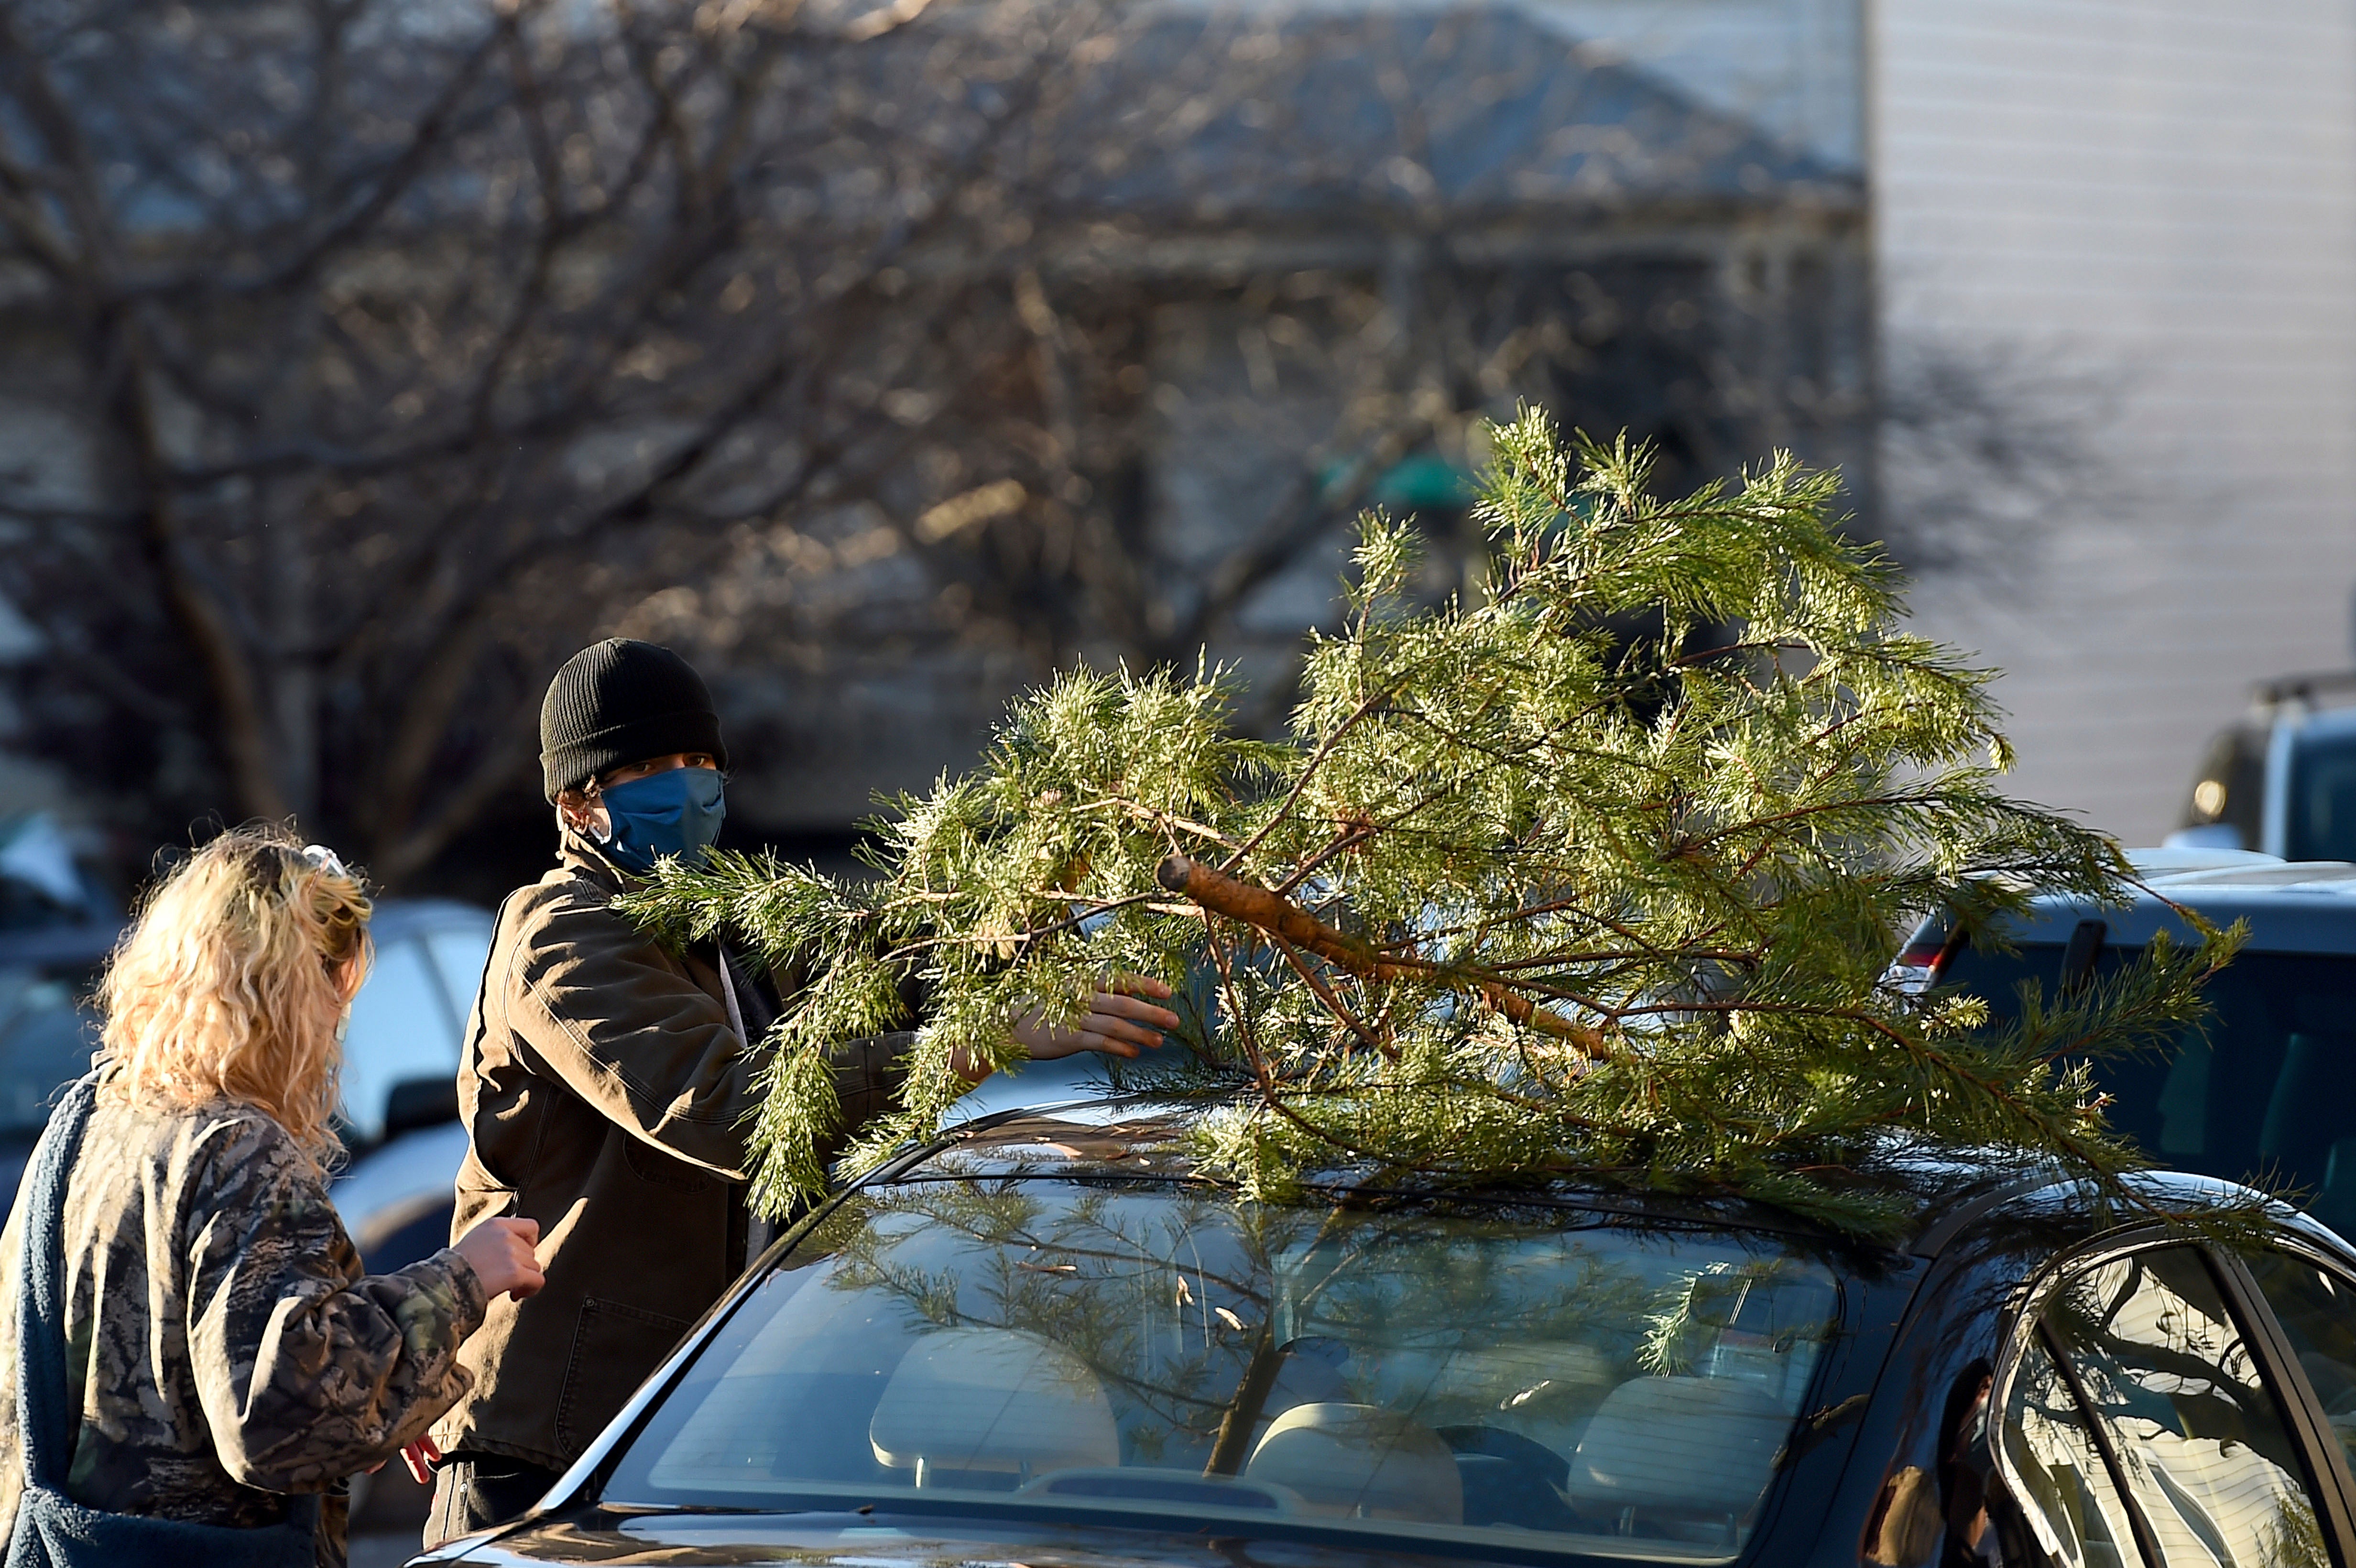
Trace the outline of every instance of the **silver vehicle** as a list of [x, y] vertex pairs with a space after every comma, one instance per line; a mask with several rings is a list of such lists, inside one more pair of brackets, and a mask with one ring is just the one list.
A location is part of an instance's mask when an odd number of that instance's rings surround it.
[[2356, 672], [2289, 677], [2263, 684], [2254, 690], [2249, 717], [2213, 738], [2190, 794], [2173, 845], [2254, 850], [2293, 860], [2356, 859]]
[[464, 1027], [486, 963], [493, 929], [492, 916], [476, 906], [444, 901], [403, 901], [382, 904], [371, 923], [376, 961], [355, 1002], [345, 1042], [342, 1077], [347, 1144], [357, 1155], [333, 1188], [338, 1209], [371, 1274], [391, 1272], [446, 1245], [455, 1177], [466, 1144], [458, 1126], [455, 1082]]
[[[488, 950], [492, 917], [475, 906], [444, 901], [392, 901], [380, 906], [372, 925], [376, 963], [355, 1002], [345, 1042], [342, 1120], [345, 1141], [357, 1157], [335, 1189], [348, 1228], [372, 1267], [410, 1243], [408, 1231], [418, 1216], [377, 1198], [395, 1184], [368, 1174], [378, 1158], [396, 1150], [408, 1162], [421, 1141], [445, 1140], [456, 1112], [455, 1081], [463, 1024]], [[120, 921], [108, 918], [0, 933], [0, 1211], [5, 1211], [58, 1088], [86, 1072], [98, 1038], [91, 991], [122, 929]], [[457, 1157], [444, 1153], [438, 1174], [442, 1237], [403, 1264], [444, 1245]]]
[[[457, 1118], [455, 1079], [466, 1021], [487, 960], [495, 922], [482, 908], [446, 901], [393, 901], [380, 905], [370, 925], [376, 960], [355, 1002], [344, 1045], [342, 1121], [353, 1158], [333, 1185], [332, 1196], [369, 1273], [391, 1273], [448, 1244], [456, 1176], [467, 1142]], [[396, 1462], [352, 1483], [350, 1515], [355, 1531], [397, 1532], [412, 1542], [431, 1499]]]

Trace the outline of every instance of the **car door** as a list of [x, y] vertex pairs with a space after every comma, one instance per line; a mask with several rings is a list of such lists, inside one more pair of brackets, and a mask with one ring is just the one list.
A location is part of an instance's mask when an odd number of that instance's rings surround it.
[[2327, 1462], [2352, 1499], [2356, 1499], [2356, 1273], [2338, 1255], [2305, 1237], [2286, 1233], [2244, 1260], [2250, 1284], [2263, 1298], [2288, 1358], [2313, 1400], [2314, 1419], [2327, 1449]]
[[1997, 1468], [2047, 1556], [2080, 1568], [2348, 1568], [2351, 1489], [2346, 1462], [2292, 1336], [2267, 1304], [2276, 1296], [2299, 1303], [2301, 1330], [2318, 1348], [2318, 1370], [2348, 1355], [2350, 1398], [2356, 1391], [2356, 1282], [2317, 1270], [2307, 1258], [2260, 1253], [2256, 1268], [2202, 1246], [2174, 1240], [2082, 1256], [2049, 1272], [2030, 1294], [1997, 1386]]

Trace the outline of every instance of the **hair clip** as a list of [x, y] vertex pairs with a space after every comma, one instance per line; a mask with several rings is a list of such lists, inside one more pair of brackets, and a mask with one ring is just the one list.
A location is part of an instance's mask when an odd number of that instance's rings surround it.
[[351, 874], [337, 854], [326, 846], [315, 843], [304, 846], [297, 853], [316, 869], [329, 875], [347, 880], [351, 880]]

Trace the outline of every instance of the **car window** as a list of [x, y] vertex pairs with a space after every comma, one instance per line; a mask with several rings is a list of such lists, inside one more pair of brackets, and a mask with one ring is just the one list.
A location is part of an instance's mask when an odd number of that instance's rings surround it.
[[2356, 859], [2356, 736], [2344, 736], [2327, 741], [2305, 740], [2294, 749], [2287, 795], [2289, 808], [2286, 827], [2286, 858], [2293, 860]]
[[1277, 1520], [1320, 1533], [1379, 1533], [1683, 1561], [1730, 1558], [1747, 1540], [1837, 1315], [1838, 1286], [1827, 1267], [1772, 1238], [1711, 1230], [1655, 1230], [1558, 1210], [1451, 1211], [1245, 1205], [1200, 1189], [1141, 1184], [1131, 1189], [1028, 1179], [999, 1183], [916, 1182], [853, 1196], [814, 1230], [723, 1328], [622, 1456], [608, 1500], [779, 1508], [791, 1499], [832, 1499], [831, 1507], [937, 1499], [969, 1509]]
[[2028, 1514], [2047, 1551], [2072, 1568], [2139, 1568], [2141, 1561], [2125, 1507], [2078, 1402], [2040, 1336], [2025, 1345], [2006, 1405], [2001, 1440]]
[[2119, 1467], [2124, 1485], [2172, 1568], [2267, 1564], [2296, 1568], [2327, 1568], [2329, 1560], [2297, 1448], [2212, 1275], [2196, 1250], [2179, 1247], [2139, 1253], [2086, 1270], [2053, 1294], [2040, 1314]]
[[371, 970], [353, 1003], [345, 1044], [341, 1081], [345, 1118], [359, 1142], [371, 1142], [383, 1135], [388, 1092], [404, 1079], [455, 1074], [458, 1061], [458, 1029], [436, 976], [428, 965], [424, 949], [414, 937], [405, 937], [378, 945]]
[[2356, 1466], [2356, 1289], [2346, 1278], [2302, 1258], [2270, 1250], [2252, 1256], [2248, 1263], [2351, 1466]]
[[[2094, 1064], [2101, 1089], [2114, 1097], [2111, 1122], [2171, 1167], [2238, 1180], [2262, 1174], [2312, 1194], [2310, 1209], [2325, 1224], [2356, 1236], [2356, 955], [2244, 953], [2204, 987], [2215, 1016], [2167, 1050]], [[2057, 944], [2028, 944], [2011, 955], [1960, 950], [1941, 976], [1987, 998], [1996, 1022], [2018, 1018], [2020, 984], [2033, 980], [2049, 1001], [2055, 994], [2063, 949]], [[2140, 950], [2106, 947], [2095, 974], [2113, 974]]]
[[428, 932], [423, 939], [439, 972], [452, 1011], [462, 1030], [478, 993], [493, 934], [490, 922], [485, 921], [479, 925], [444, 927]]
[[44, 1125], [58, 1089], [86, 1073], [98, 1043], [98, 1019], [88, 1000], [94, 975], [58, 973], [29, 967], [0, 970], [0, 1133], [35, 1134]]

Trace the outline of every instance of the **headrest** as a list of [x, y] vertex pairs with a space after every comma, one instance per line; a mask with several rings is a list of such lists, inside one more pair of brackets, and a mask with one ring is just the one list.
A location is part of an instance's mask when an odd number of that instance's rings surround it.
[[1643, 1377], [1622, 1383], [1604, 1399], [1582, 1435], [1569, 1469], [1568, 1493], [1584, 1510], [1659, 1506], [1739, 1515], [1748, 1510], [1767, 1485], [1793, 1421], [1774, 1398], [1752, 1385], [1734, 1379]]
[[1342, 1403], [1301, 1403], [1281, 1414], [1260, 1438], [1244, 1471], [1248, 1479], [1290, 1488], [1315, 1511], [1369, 1518], [1453, 1524], [1462, 1522], [1462, 1485], [1453, 1455], [1437, 1433], [1417, 1422], [1371, 1405]]
[[1070, 1351], [1031, 1334], [999, 1328], [958, 1328], [926, 1334], [906, 1352], [885, 1386], [871, 1423], [871, 1445], [877, 1461], [889, 1467], [916, 1470], [916, 1486], [1009, 1485], [1057, 1469], [1119, 1465], [1119, 1441], [1108, 1399], [1095, 1374]]

